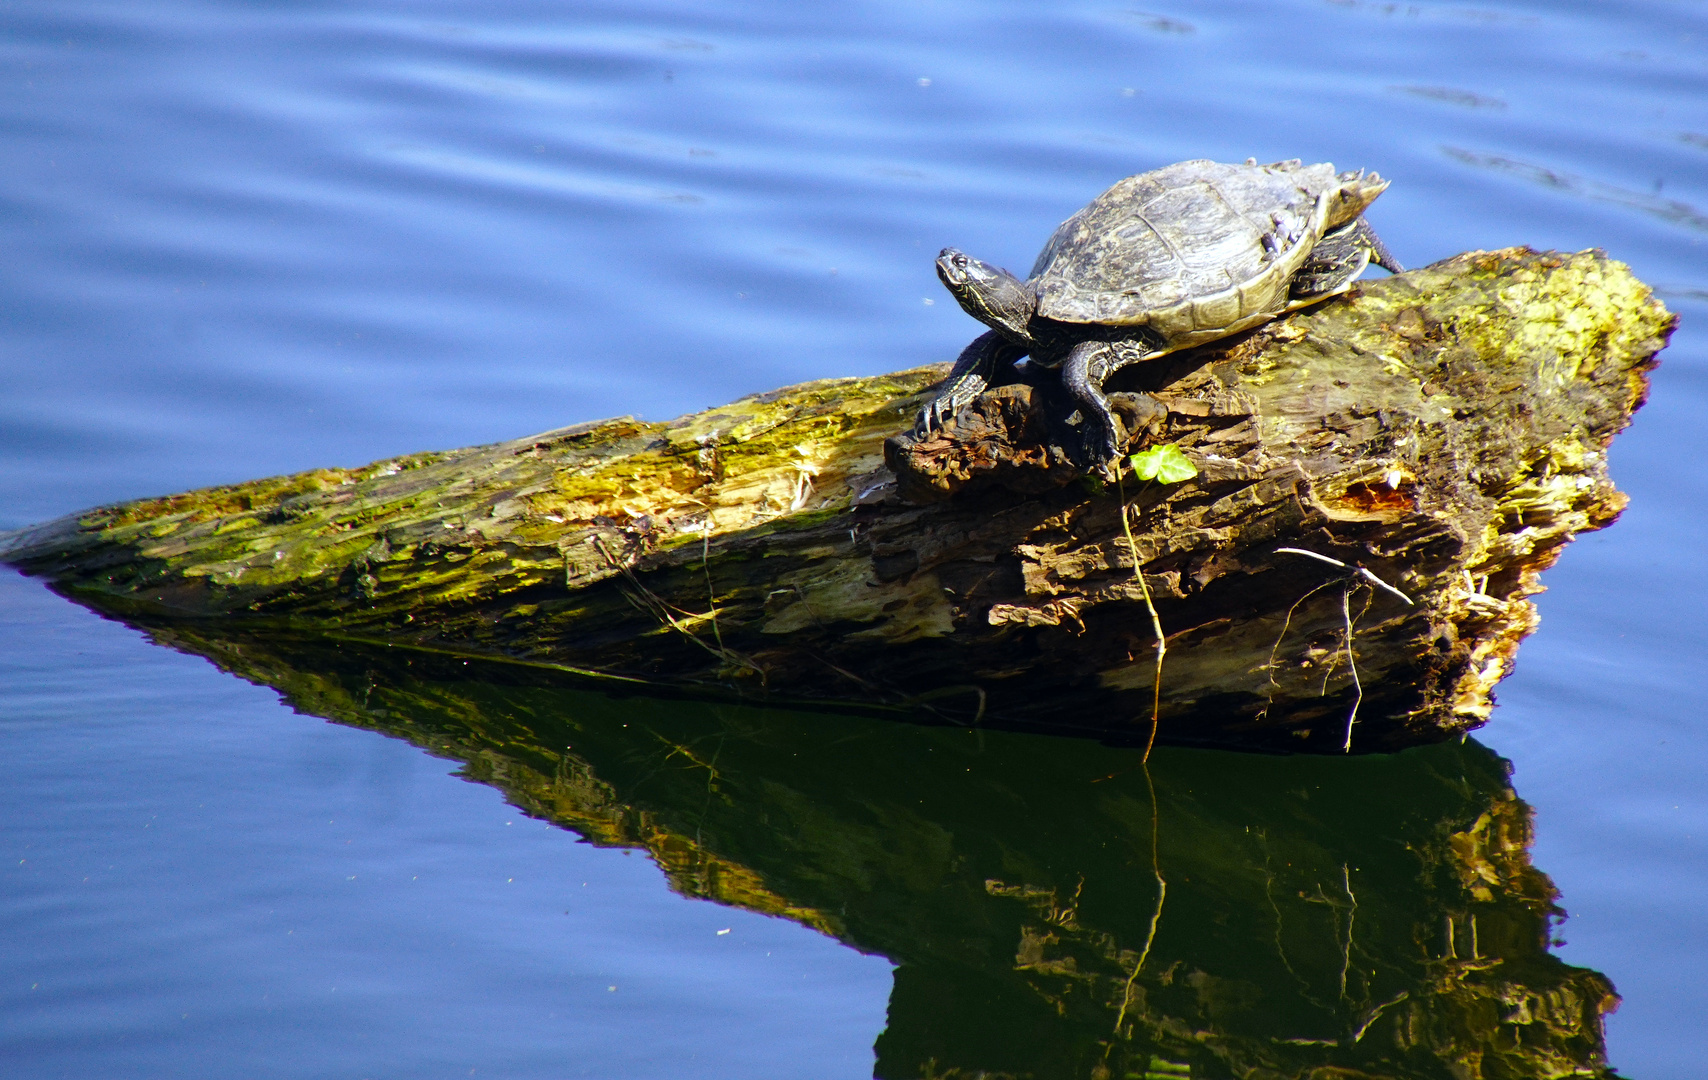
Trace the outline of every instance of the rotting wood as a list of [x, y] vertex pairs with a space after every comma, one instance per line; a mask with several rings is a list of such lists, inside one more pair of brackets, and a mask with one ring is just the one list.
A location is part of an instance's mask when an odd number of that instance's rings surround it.
[[[1115, 495], [1048, 447], [1048, 389], [1005, 386], [975, 403], [942, 439], [898, 440], [943, 366], [878, 377], [806, 383], [663, 424], [620, 418], [471, 450], [399, 458], [107, 507], [0, 537], [0, 556], [89, 605], [139, 622], [217, 619], [248, 632], [287, 628], [558, 668], [604, 681], [904, 709], [926, 717], [1143, 741], [1149, 730], [1153, 646]], [[1238, 337], [1127, 370], [1169, 408], [1144, 436], [1181, 445], [1200, 471], [1193, 482], [1128, 492], [1143, 570], [1169, 638], [1162, 688], [1162, 740], [1273, 749], [1340, 750], [1355, 692], [1351, 656], [1363, 688], [1352, 748], [1379, 751], [1454, 736], [1483, 722], [1521, 639], [1534, 629], [1538, 577], [1575, 534], [1610, 524], [1625, 504], [1607, 476], [1605, 449], [1647, 393], [1646, 375], [1674, 320], [1625, 266], [1594, 251], [1571, 255], [1512, 249], [1469, 253], [1394, 278], [1362, 282], [1349, 294]], [[1332, 567], [1277, 550], [1294, 546], [1365, 568], [1418, 601], [1411, 608], [1364, 581], [1341, 584]]]

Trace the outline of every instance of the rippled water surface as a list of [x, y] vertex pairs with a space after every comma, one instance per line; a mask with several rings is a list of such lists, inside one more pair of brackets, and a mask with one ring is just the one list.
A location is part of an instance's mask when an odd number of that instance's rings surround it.
[[[1329, 160], [1394, 179], [1369, 217], [1407, 265], [1500, 245], [1606, 249], [1657, 288], [1683, 319], [1636, 424], [1613, 446], [1613, 474], [1633, 503], [1617, 526], [1579, 540], [1547, 576], [1542, 619], [1480, 740], [1514, 762], [1517, 792], [1537, 808], [1536, 863], [1562, 891], [1561, 958], [1608, 974], [1626, 1001], [1609, 1023], [1610, 1060], [1631, 1077], [1697, 1077], [1708, 1050], [1700, 967], [1708, 952], [1708, 796], [1704, 792], [1708, 455], [1708, 13], [1697, 3], [1072, 3], [750, 4], [156, 3], [0, 3], [0, 237], [0, 529], [116, 499], [504, 438], [622, 412], [660, 419], [791, 382], [950, 359], [976, 329], [935, 282], [931, 258], [945, 243], [1022, 268], [1055, 224], [1119, 177], [1187, 157]], [[7, 859], [0, 899], [0, 1044], [15, 1076], [870, 1076], [902, 946], [862, 953], [797, 922], [683, 897], [645, 855], [579, 844], [407, 743], [294, 714], [269, 693], [96, 618], [7, 571], [0, 579], [0, 739], [10, 776], [0, 796]]]

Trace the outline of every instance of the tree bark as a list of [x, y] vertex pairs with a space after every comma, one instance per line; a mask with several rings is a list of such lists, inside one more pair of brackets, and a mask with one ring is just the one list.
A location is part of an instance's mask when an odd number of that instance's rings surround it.
[[1609, 525], [1626, 502], [1607, 477], [1605, 449], [1641, 401], [1674, 319], [1625, 266], [1596, 251], [1570, 255], [1516, 249], [1470, 253], [1390, 279], [1360, 282], [1351, 293], [1240, 336], [1125, 371], [1168, 408], [1138, 439], [1180, 445], [1198, 473], [1179, 485], [1100, 484], [1059, 449], [1063, 423], [1047, 384], [998, 388], [974, 403], [943, 436], [921, 443], [899, 437], [944, 367], [803, 384], [662, 424], [619, 418], [459, 452], [417, 455], [107, 507], [0, 537], [0, 556], [82, 602], [136, 621], [213, 620], [248, 633], [287, 630], [514, 661], [604, 683], [831, 703], [951, 721], [1149, 741], [1156, 660], [1148, 591], [1168, 644], [1160, 685], [1161, 740], [1284, 750], [1389, 750], [1457, 735], [1483, 722], [1521, 639], [1534, 629], [1538, 576], [1576, 533]]

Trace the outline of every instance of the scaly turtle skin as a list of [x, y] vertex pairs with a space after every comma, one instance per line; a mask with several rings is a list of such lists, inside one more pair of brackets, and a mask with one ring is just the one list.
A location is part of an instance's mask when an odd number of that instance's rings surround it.
[[1096, 464], [1107, 464], [1119, 454], [1117, 431], [1101, 386], [1109, 375], [1127, 365], [1227, 336], [1342, 291], [1373, 261], [1395, 273], [1402, 269], [1360, 215], [1388, 184], [1375, 173], [1337, 173], [1331, 164], [1276, 163], [1232, 165], [1197, 159], [1123, 179], [1057, 228], [1025, 281], [953, 249], [944, 249], [937, 261], [938, 276], [967, 312], [993, 328], [966, 347], [935, 399], [920, 412], [913, 434], [921, 439], [990, 385], [1018, 380], [1015, 361], [1030, 356], [1029, 367], [1059, 369], [1062, 386], [1078, 403], [1086, 449]]

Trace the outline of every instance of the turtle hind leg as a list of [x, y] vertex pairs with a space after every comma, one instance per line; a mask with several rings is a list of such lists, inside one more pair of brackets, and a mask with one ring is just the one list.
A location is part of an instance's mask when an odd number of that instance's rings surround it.
[[1295, 304], [1332, 295], [1345, 289], [1373, 262], [1397, 274], [1404, 269], [1363, 218], [1360, 217], [1322, 236], [1290, 282], [1290, 300]]
[[917, 416], [913, 431], [914, 439], [927, 438], [988, 387], [1015, 381], [1021, 378], [1013, 363], [1027, 354], [1025, 349], [1012, 343], [995, 331], [988, 331], [972, 341], [962, 352], [934, 398], [923, 407]]
[[1392, 273], [1397, 274], [1405, 272], [1403, 266], [1369, 225], [1362, 216], [1354, 220], [1354, 225], [1360, 239], [1371, 251], [1371, 261]]
[[1289, 299], [1294, 303], [1332, 295], [1344, 290], [1365, 270], [1372, 258], [1371, 248], [1361, 240], [1357, 226], [1362, 219], [1355, 220], [1326, 234], [1319, 240], [1291, 280], [1289, 288]]
[[[1109, 400], [1103, 389], [1104, 380], [1115, 370], [1135, 361], [1135, 353], [1145, 351], [1134, 342], [1085, 341], [1075, 346], [1061, 365], [1062, 387], [1079, 407], [1081, 417], [1080, 432], [1086, 455], [1092, 467], [1105, 469], [1119, 457], [1124, 441]], [[1122, 394], [1119, 404], [1123, 412], [1131, 414], [1133, 426], [1151, 426], [1159, 415], [1166, 416], [1166, 411], [1160, 403], [1145, 393]]]

